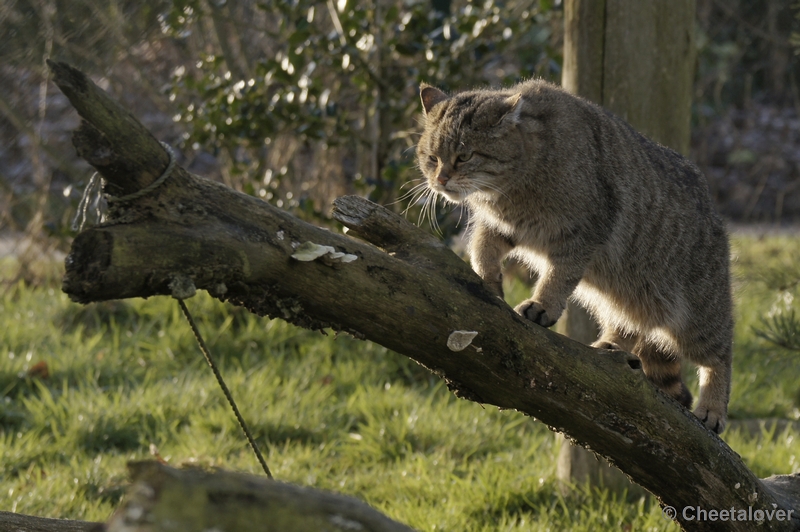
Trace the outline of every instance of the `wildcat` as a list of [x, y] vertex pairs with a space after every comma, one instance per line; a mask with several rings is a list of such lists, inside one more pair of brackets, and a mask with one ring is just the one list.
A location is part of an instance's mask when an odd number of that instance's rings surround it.
[[570, 297], [589, 309], [602, 328], [600, 338], [593, 346], [630, 351], [639, 357], [645, 375], [658, 387], [690, 409], [693, 398], [681, 378], [681, 358], [699, 365], [699, 402], [693, 413], [710, 429], [718, 433], [724, 429], [730, 390], [733, 329], [728, 240], [724, 224], [714, 211], [705, 178], [693, 164], [675, 152], [640, 135], [622, 119], [543, 80], [530, 80], [507, 89], [467, 91], [450, 96], [426, 84], [419, 89], [424, 111], [424, 131], [417, 145], [417, 160], [429, 188], [450, 202], [466, 204], [470, 213], [469, 251], [472, 267], [497, 294], [502, 297], [502, 260], [511, 254], [540, 275], [531, 297], [514, 308], [521, 316], [547, 328], [559, 319]]

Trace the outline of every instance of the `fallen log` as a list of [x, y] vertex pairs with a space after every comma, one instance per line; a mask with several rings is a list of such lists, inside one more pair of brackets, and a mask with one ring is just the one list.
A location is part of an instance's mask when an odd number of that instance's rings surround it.
[[106, 523], [43, 518], [0, 511], [0, 532], [170, 532], [178, 530], [182, 532], [224, 531], [299, 532], [322, 530], [333, 532], [363, 531], [378, 532], [412, 532], [411, 528], [392, 520], [355, 498], [275, 481], [264, 477], [218, 470], [208, 471], [197, 468], [175, 469], [155, 461], [128, 463], [131, 483], [121, 504]]
[[122, 503], [107, 523], [106, 532], [200, 532], [212, 530], [229, 531], [294, 532], [316, 531], [345, 532], [358, 530], [376, 532], [412, 532], [411, 528], [391, 520], [365, 504], [353, 498], [309, 488], [299, 487], [252, 475], [222, 471], [209, 472], [198, 469], [175, 469], [154, 461], [129, 463], [128, 467], [131, 473], [132, 483]]
[[0, 511], [0, 532], [104, 532], [105, 529], [103, 523], [71, 520], [46, 518], [8, 512]]
[[[167, 294], [185, 299], [199, 289], [263, 316], [278, 317], [305, 328], [344, 331], [374, 341], [421, 363], [443, 379], [457, 396], [531, 415], [606, 458], [659, 499], [664, 509], [674, 508], [678, 523], [686, 530], [756, 530], [767, 520], [770, 530], [800, 530], [800, 474], [758, 479], [720, 438], [703, 427], [690, 412], [652, 386], [645, 378], [635, 355], [590, 348], [528, 322], [490, 292], [469, 266], [439, 241], [397, 215], [362, 198], [349, 196], [335, 200], [333, 217], [349, 229], [348, 236], [312, 226], [267, 203], [176, 168], [165, 182], [136, 201], [111, 203], [106, 222], [81, 232], [75, 239], [67, 259], [63, 290], [80, 303]], [[80, 72], [64, 64], [50, 63], [56, 82], [84, 119], [73, 140], [78, 152], [105, 177], [110, 195], [128, 194], [150, 186], [168, 165], [169, 156], [147, 130]], [[681, 512], [699, 507], [729, 516], [724, 520], [702, 520]]]

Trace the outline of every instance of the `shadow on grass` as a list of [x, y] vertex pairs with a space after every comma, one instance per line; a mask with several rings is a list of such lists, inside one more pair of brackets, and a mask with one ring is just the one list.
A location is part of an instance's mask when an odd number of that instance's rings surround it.
[[73, 331], [81, 326], [87, 334], [99, 332], [113, 323], [120, 324], [134, 324], [140, 317], [130, 303], [122, 300], [115, 300], [111, 301], [99, 302], [78, 307], [71, 305], [62, 309], [56, 319], [56, 325], [66, 331]]
[[79, 487], [79, 495], [90, 501], [97, 501], [109, 504], [116, 507], [121, 501], [127, 488], [127, 484], [123, 483], [116, 483], [108, 485], [102, 485], [95, 482], [87, 482]]
[[478, 521], [495, 522], [502, 518], [521, 517], [532, 515], [562, 513], [566, 517], [569, 512], [566, 501], [557, 490], [555, 482], [550, 481], [543, 484], [537, 489], [529, 489], [514, 492], [510, 491], [494, 494], [487, 493], [487, 499], [483, 507], [473, 509], [470, 513], [473, 520]]

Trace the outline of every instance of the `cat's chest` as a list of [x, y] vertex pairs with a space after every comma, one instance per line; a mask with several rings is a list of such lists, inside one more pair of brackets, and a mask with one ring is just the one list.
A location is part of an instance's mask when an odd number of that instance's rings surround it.
[[491, 208], [484, 208], [477, 211], [475, 215], [480, 223], [496, 232], [509, 238], [513, 241], [518, 242], [521, 240], [526, 240], [531, 228], [524, 216], [515, 216], [513, 212], [505, 212], [499, 209]]

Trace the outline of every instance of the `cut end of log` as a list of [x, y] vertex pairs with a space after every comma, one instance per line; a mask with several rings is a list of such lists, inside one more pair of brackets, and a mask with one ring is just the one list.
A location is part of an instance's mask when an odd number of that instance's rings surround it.
[[62, 284], [62, 291], [68, 295], [72, 301], [79, 303], [86, 303], [97, 300], [95, 296], [97, 285], [110, 264], [113, 244], [111, 236], [105, 232], [89, 230], [78, 235], [73, 242], [71, 250], [65, 261], [65, 273]]

